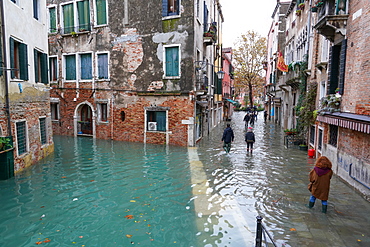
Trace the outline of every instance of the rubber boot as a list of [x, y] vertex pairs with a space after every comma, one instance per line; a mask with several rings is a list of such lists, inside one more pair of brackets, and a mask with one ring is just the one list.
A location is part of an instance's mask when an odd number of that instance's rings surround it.
[[305, 205], [309, 208], [313, 208], [315, 203], [316, 202], [312, 202], [310, 200], [308, 205]]
[[325, 213], [326, 215], [327, 211], [327, 205], [322, 205], [322, 213]]

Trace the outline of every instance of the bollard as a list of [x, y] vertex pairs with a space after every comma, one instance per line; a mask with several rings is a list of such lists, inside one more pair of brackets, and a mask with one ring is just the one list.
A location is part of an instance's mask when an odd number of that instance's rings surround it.
[[262, 245], [262, 219], [264, 219], [260, 216], [255, 217], [257, 218], [257, 222], [256, 237], [256, 243], [255, 247], [261, 247]]

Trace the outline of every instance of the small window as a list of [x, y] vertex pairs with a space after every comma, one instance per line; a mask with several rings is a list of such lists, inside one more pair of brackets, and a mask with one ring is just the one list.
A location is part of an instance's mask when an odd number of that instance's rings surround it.
[[50, 77], [50, 81], [55, 81], [53, 82], [57, 81], [58, 75], [58, 70], [57, 57], [50, 57], [49, 60], [49, 65]]
[[59, 103], [55, 102], [51, 102], [50, 104], [51, 110], [51, 120], [54, 121], [60, 120], [59, 119]]
[[34, 60], [35, 78], [35, 82], [40, 82], [46, 84], [48, 84], [48, 75], [47, 58], [47, 54], [37, 51], [39, 50], [34, 49]]
[[68, 80], [76, 80], [76, 57], [73, 53], [73, 55], [65, 55], [65, 79]]
[[39, 20], [39, 14], [40, 16], [39, 9], [39, 0], [33, 0], [33, 17], [37, 20]]
[[310, 128], [310, 144], [314, 145], [315, 144], [315, 140], [316, 128], [313, 124]]
[[80, 78], [83, 80], [91, 80], [92, 78], [92, 58], [91, 54], [81, 54], [80, 57]]
[[150, 131], [166, 131], [166, 111], [147, 111], [147, 130]]
[[56, 7], [50, 7], [49, 10], [49, 33], [56, 33], [57, 31], [57, 30]]
[[96, 0], [96, 25], [103, 25], [107, 24], [107, 5], [106, 0]]
[[318, 138], [318, 150], [320, 151], [322, 150], [323, 140], [323, 130], [321, 129], [319, 129]]
[[338, 126], [334, 125], [329, 125], [329, 141], [328, 143], [333, 146], [336, 147], [337, 147], [338, 131]]
[[106, 53], [102, 53], [104, 54], [98, 54], [97, 57], [98, 75], [98, 79], [108, 79], [109, 75], [108, 74], [108, 54]]
[[16, 122], [16, 127], [17, 134], [16, 136], [17, 140], [17, 144], [18, 156], [27, 152], [27, 141], [26, 136], [27, 138], [26, 127], [26, 122], [24, 121], [20, 121], [22, 122]]
[[46, 118], [41, 118], [39, 119], [40, 129], [40, 137], [41, 143], [42, 145], [47, 144], [46, 126]]
[[24, 80], [28, 80], [28, 60], [27, 45], [23, 43], [19, 42], [14, 39], [10, 37], [10, 44], [9, 42], [10, 50], [10, 65], [12, 70], [11, 71], [11, 78], [15, 79], [13, 78]]
[[171, 46], [169, 47], [165, 47], [165, 62], [164, 60], [165, 68], [164, 66], [165, 73], [165, 77], [179, 77], [180, 75], [180, 68], [179, 64], [180, 58], [179, 50], [179, 46]]
[[162, 0], [162, 15], [163, 17], [167, 16], [171, 16], [178, 15], [180, 14], [179, 9], [179, 1], [181, 0]]
[[98, 113], [99, 121], [103, 122], [107, 122], [108, 120], [108, 104], [106, 103], [99, 103], [98, 106]]
[[121, 111], [121, 115], [120, 113], [121, 117], [121, 121], [124, 122], [125, 120], [125, 115], [126, 115], [124, 111]]

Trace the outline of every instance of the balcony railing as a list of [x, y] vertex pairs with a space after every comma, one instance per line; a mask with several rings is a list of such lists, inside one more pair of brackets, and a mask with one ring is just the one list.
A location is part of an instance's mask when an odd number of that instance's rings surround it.
[[202, 76], [197, 76], [196, 83], [196, 91], [207, 91], [208, 87], [208, 77], [204, 75]]

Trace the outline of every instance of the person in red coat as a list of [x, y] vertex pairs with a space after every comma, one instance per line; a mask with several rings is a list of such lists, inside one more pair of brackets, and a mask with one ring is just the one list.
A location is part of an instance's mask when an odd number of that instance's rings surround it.
[[310, 171], [309, 175], [309, 179], [310, 183], [308, 188], [312, 194], [309, 201], [308, 207], [311, 208], [314, 206], [316, 198], [322, 200], [322, 212], [325, 213], [327, 212], [327, 202], [329, 193], [330, 185], [330, 180], [333, 174], [331, 161], [325, 156], [322, 156], [316, 160], [315, 167]]

